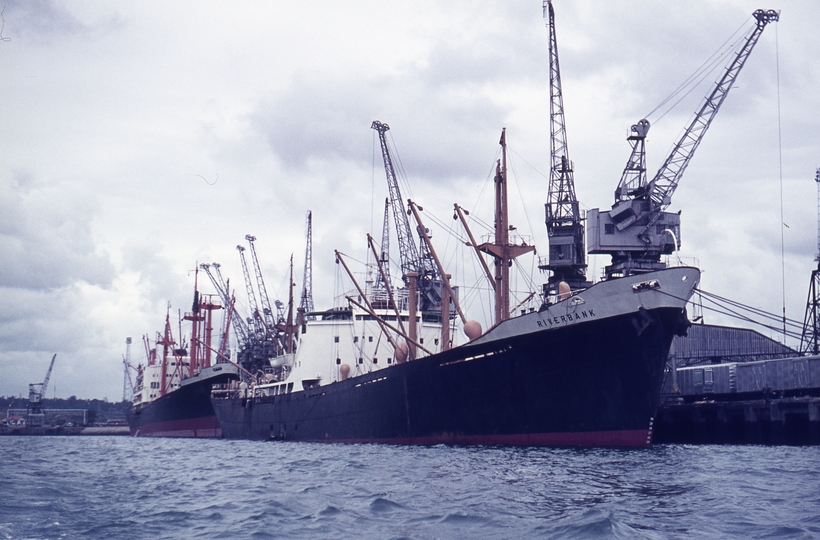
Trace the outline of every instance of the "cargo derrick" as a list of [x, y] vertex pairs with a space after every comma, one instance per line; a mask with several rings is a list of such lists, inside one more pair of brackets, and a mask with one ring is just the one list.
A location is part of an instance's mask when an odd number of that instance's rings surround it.
[[703, 103], [663, 164], [651, 181], [647, 181], [645, 162], [645, 140], [650, 124], [645, 118], [632, 127], [628, 138], [632, 151], [615, 194], [615, 202], [610, 210], [591, 209], [587, 214], [589, 254], [609, 254], [613, 261], [605, 270], [607, 279], [663, 269], [666, 265], [659, 259], [663, 255], [668, 255], [679, 249], [680, 233], [680, 215], [666, 210], [688, 164], [767, 24], [779, 20], [779, 13], [773, 10], [756, 10], [753, 15], [756, 22], [725, 71]]
[[546, 225], [549, 241], [548, 263], [538, 267], [551, 273], [544, 291], [545, 296], [556, 296], [559, 282], [566, 282], [572, 290], [588, 287], [591, 283], [586, 280], [586, 255], [584, 243], [584, 225], [575, 191], [574, 183], [573, 164], [569, 157], [563, 103], [561, 79], [555, 27], [555, 17], [551, 0], [545, 0], [542, 5], [549, 32], [550, 86], [550, 125], [551, 143], [550, 148], [551, 162], [548, 201], [545, 206]]
[[194, 297], [191, 312], [184, 315], [183, 320], [191, 321], [191, 339], [189, 357], [188, 373], [180, 378], [192, 377], [205, 368], [209, 368], [212, 364], [211, 357], [212, 352], [213, 314], [214, 310], [221, 310], [223, 306], [212, 301], [211, 295], [201, 295], [198, 290], [198, 268], [196, 269]]
[[[183, 343], [179, 349], [175, 348], [176, 343], [173, 337], [170, 321], [170, 302], [167, 308], [165, 325], [163, 333], [161, 336], [157, 333], [157, 338], [155, 341], [156, 346], [163, 345], [163, 351], [161, 362], [160, 382], [151, 384], [158, 384], [159, 396], [163, 396], [172, 390], [171, 385], [174, 379], [173, 374], [168, 374], [169, 358], [169, 352], [176, 358], [175, 365], [175, 369], [177, 376], [177, 380], [181, 379], [182, 371], [184, 362], [179, 358], [187, 355]], [[156, 347], [152, 350], [154, 361], [156, 363]], [[149, 365], [151, 365], [151, 356], [149, 353]], [[146, 336], [145, 340], [147, 348], [148, 340]]]
[[289, 266], [289, 292], [287, 308], [287, 312], [283, 313], [285, 305], [278, 301], [276, 302], [279, 313], [278, 321], [273, 330], [277, 336], [277, 341], [281, 347], [280, 354], [291, 354], [295, 352], [294, 336], [296, 335], [296, 327], [293, 321], [293, 308], [294, 304], [293, 291], [294, 284], [293, 277], [293, 255], [291, 255]]
[[[420, 308], [425, 317], [438, 318], [441, 304], [441, 279], [436, 270], [429, 251], [422, 240], [420, 249], [418, 249], [412, 236], [408, 217], [399, 187], [391, 154], [388, 147], [385, 134], [390, 128], [388, 124], [378, 121], [373, 121], [370, 127], [378, 132], [388, 186], [390, 203], [395, 223], [400, 252], [402, 276], [405, 285], [409, 284], [408, 274], [415, 271], [418, 275], [418, 287], [421, 304]], [[421, 230], [418, 236], [422, 236]]]

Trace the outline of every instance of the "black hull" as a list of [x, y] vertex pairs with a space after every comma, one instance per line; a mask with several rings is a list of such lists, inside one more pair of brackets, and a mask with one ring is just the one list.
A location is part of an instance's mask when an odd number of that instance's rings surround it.
[[681, 308], [663, 307], [496, 340], [482, 345], [462, 347], [343, 381], [285, 395], [251, 398], [212, 399], [223, 437], [235, 439], [271, 439], [336, 442], [380, 442], [406, 444], [468, 444], [644, 446], [651, 442], [651, 425], [658, 406], [662, 375], [671, 340], [682, 315]]
[[208, 369], [224, 371], [220, 375], [188, 382], [171, 392], [141, 407], [135, 407], [130, 411], [128, 420], [131, 436], [148, 437], [213, 438], [221, 437], [222, 433], [210, 399], [212, 384], [225, 382], [236, 377], [235, 371], [217, 367]]

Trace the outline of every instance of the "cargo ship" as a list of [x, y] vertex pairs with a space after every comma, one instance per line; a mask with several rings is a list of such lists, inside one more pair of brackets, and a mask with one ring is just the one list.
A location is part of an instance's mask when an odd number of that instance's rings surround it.
[[[295, 346], [271, 364], [282, 366], [277, 374], [236, 384], [232, 391], [212, 395], [212, 402], [224, 438], [242, 439], [357, 443], [545, 445], [554, 446], [645, 446], [651, 443], [654, 416], [658, 407], [664, 367], [674, 335], [684, 333], [689, 325], [685, 309], [701, 273], [694, 267], [676, 267], [605, 280], [596, 284], [576, 280], [576, 288], [561, 279], [547, 284], [534, 303], [511, 309], [508, 271], [514, 258], [534, 250], [525, 242], [510, 238], [506, 202], [506, 162], [499, 159], [496, 173], [495, 241], [470, 245], [495, 259], [495, 275], [484, 265], [495, 292], [496, 320], [486, 333], [476, 321], [467, 320], [458, 302], [458, 291], [441, 265], [415, 203], [409, 201], [405, 212], [385, 141], [386, 124], [372, 123], [379, 131], [391, 197], [386, 202], [385, 231], [391, 199], [397, 203], [392, 213], [401, 242], [403, 287], [391, 288], [386, 256], [380, 256], [368, 235], [379, 272], [369, 288], [360, 286], [338, 250], [337, 260], [357, 289], [345, 296], [347, 303], [325, 311], [300, 312], [285, 342]], [[416, 248], [409, 231], [419, 231], [421, 248]], [[502, 130], [502, 156], [506, 156], [506, 135]], [[415, 229], [408, 224], [408, 213], [417, 220]], [[469, 341], [458, 344], [462, 332]]]
[[[239, 367], [229, 362], [225, 347], [228, 341], [223, 338], [223, 344], [218, 351], [211, 348], [212, 324], [212, 312], [222, 307], [200, 295], [195, 286], [194, 300], [191, 312], [185, 314], [184, 319], [191, 323], [190, 342], [177, 345], [172, 333], [170, 321], [170, 306], [167, 314], [164, 332], [158, 335], [153, 348], [148, 337], [143, 338], [146, 348], [147, 364], [138, 366], [132, 406], [128, 416], [129, 431], [132, 436], [209, 438], [220, 437], [221, 431], [211, 403], [211, 392], [215, 385], [224, 385], [239, 378]], [[212, 366], [212, 359], [218, 360]]]
[[[302, 326], [292, 370], [286, 380], [240, 389], [234, 396], [211, 399], [224, 438], [242, 439], [415, 444], [482, 444], [580, 446], [644, 446], [650, 444], [665, 362], [673, 336], [688, 327], [685, 306], [700, 277], [697, 268], [679, 267], [600, 283], [532, 312], [510, 318], [465, 344], [412, 360], [403, 357], [402, 348], [382, 356], [378, 352], [378, 317], [390, 324], [388, 310], [328, 310]], [[400, 316], [421, 326], [420, 339], [429, 345], [442, 323], [425, 323], [423, 318], [404, 311]]]
[[[575, 194], [572, 165], [567, 145], [552, 1], [543, 0], [544, 16], [549, 28], [551, 169], [546, 211], [549, 258], [538, 267], [550, 273], [540, 295], [533, 293], [534, 305], [510, 307], [509, 272], [515, 258], [534, 250], [531, 244], [513, 241], [507, 216], [506, 135], [501, 133], [501, 156], [495, 171], [494, 241], [478, 244], [469, 230], [466, 244], [476, 251], [495, 296], [495, 320], [485, 333], [475, 321], [468, 321], [458, 305], [458, 294], [436, 255], [414, 202], [402, 199], [384, 134], [390, 127], [376, 120], [390, 195], [386, 205], [381, 254], [370, 242], [378, 271], [370, 291], [357, 285], [355, 293], [346, 295], [347, 303], [323, 312], [303, 312], [286, 343], [295, 345], [295, 353], [278, 361], [282, 371], [268, 380], [252, 380], [228, 393], [211, 396], [224, 438], [412, 444], [489, 444], [571, 446], [645, 446], [651, 444], [665, 364], [674, 335], [684, 335], [690, 325], [685, 308], [700, 280], [700, 270], [681, 264], [671, 268], [663, 258], [680, 252], [680, 212], [667, 211], [684, 172], [765, 27], [780, 18], [774, 10], [755, 10], [754, 23], [744, 39], [726, 46], [736, 49], [724, 71], [654, 177], [647, 176], [645, 140], [651, 123], [645, 118], [633, 125], [627, 137], [631, 150], [610, 210], [591, 209], [584, 215]], [[402, 287], [392, 295], [386, 250], [388, 210], [392, 210], [400, 252]], [[611, 256], [604, 279], [594, 284], [586, 278], [586, 254]], [[468, 229], [463, 210], [455, 204], [456, 217]], [[469, 340], [461, 345], [452, 338], [463, 333]], [[417, 222], [412, 228], [406, 219], [411, 213]], [[494, 274], [484, 257], [489, 255], [495, 267]], [[414, 230], [418, 233], [419, 249], [414, 244]]]

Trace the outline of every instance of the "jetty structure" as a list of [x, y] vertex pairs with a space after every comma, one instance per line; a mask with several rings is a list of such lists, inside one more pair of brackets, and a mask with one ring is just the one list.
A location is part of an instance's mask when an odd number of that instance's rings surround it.
[[687, 336], [675, 338], [670, 356], [670, 375], [665, 382], [656, 427], [655, 440], [662, 443], [727, 444], [763, 444], [820, 445], [820, 357], [818, 349], [818, 321], [820, 266], [820, 168], [814, 173], [818, 191], [818, 248], [815, 260], [819, 265], [811, 274], [804, 318], [800, 334], [800, 348], [793, 349], [749, 329], [701, 325], [692, 325]]

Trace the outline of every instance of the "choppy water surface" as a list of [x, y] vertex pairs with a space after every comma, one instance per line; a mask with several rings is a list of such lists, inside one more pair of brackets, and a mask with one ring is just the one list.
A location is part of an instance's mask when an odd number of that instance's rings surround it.
[[0, 437], [0, 539], [75, 538], [136, 539], [149, 538], [453, 538], [820, 538], [820, 447], [661, 446], [643, 450], [476, 447], [414, 447], [108, 437]]

